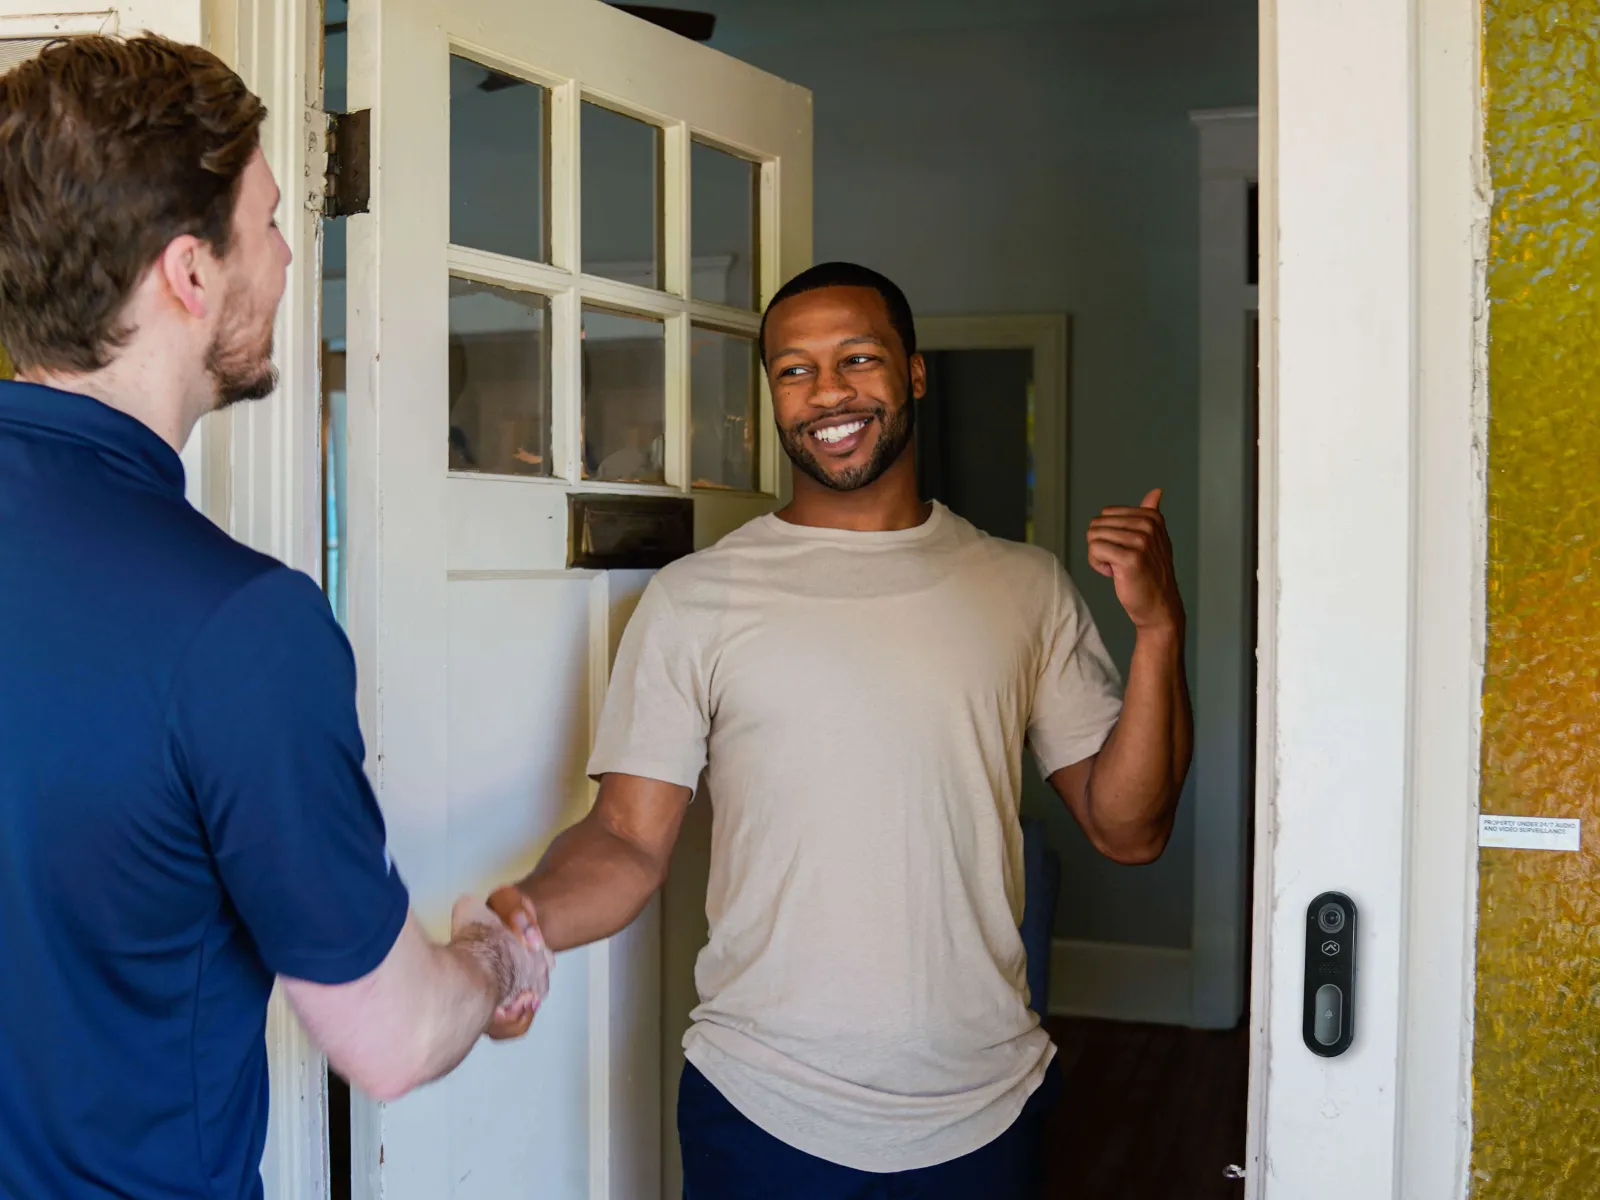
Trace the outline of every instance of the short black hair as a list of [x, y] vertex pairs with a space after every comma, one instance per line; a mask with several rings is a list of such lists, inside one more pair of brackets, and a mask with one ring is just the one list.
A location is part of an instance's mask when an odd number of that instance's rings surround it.
[[768, 321], [774, 308], [784, 301], [807, 292], [834, 287], [866, 288], [877, 292], [884, 299], [892, 326], [901, 341], [908, 358], [918, 352], [914, 319], [908, 300], [900, 287], [881, 273], [855, 263], [835, 261], [816, 265], [804, 271], [783, 285], [768, 304], [763, 314], [759, 334], [759, 347], [762, 363], [766, 362], [765, 335]]

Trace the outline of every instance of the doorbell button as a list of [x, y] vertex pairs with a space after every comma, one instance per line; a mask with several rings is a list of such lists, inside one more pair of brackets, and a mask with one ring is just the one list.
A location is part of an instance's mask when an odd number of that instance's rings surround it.
[[1319, 1044], [1328, 1048], [1338, 1043], [1342, 1029], [1343, 995], [1339, 987], [1333, 984], [1324, 984], [1316, 993], [1316, 1014], [1313, 1033]]
[[1322, 1057], [1335, 1057], [1347, 1051], [1352, 1043], [1356, 1000], [1355, 990], [1357, 915], [1355, 905], [1346, 894], [1327, 891], [1313, 899], [1306, 910], [1303, 1011], [1303, 1039], [1309, 1050]]

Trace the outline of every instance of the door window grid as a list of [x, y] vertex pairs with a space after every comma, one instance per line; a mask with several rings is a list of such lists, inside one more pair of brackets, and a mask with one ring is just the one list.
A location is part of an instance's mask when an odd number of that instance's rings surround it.
[[[697, 143], [747, 158], [758, 168], [760, 199], [755, 221], [758, 237], [756, 283], [762, 300], [773, 291], [776, 253], [775, 162], [720, 144], [712, 135], [585, 91], [577, 81], [557, 79], [454, 44], [449, 53], [548, 89], [547, 210], [550, 214], [548, 264], [451, 244], [447, 254], [449, 276], [547, 297], [550, 302], [550, 369], [552, 470], [549, 479], [499, 475], [535, 486], [583, 484], [587, 490], [683, 494], [695, 491], [691, 460], [692, 398], [690, 392], [692, 330], [697, 325], [753, 339], [759, 335], [760, 312], [691, 297], [691, 153]], [[584, 478], [581, 331], [585, 307], [660, 321], [665, 331], [664, 484], [624, 484]], [[658, 290], [582, 271], [581, 190], [581, 123], [584, 104], [596, 104], [661, 128], [662, 173], [661, 276], [664, 287]], [[772, 408], [764, 373], [760, 373], [756, 445], [758, 494], [777, 494], [780, 449], [771, 430]]]

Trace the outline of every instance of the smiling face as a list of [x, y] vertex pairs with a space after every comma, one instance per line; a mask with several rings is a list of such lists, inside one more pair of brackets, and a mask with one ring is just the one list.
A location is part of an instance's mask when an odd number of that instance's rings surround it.
[[888, 306], [876, 290], [864, 287], [825, 287], [793, 296], [774, 307], [768, 317], [765, 340], [767, 367], [780, 439], [791, 461], [810, 479], [833, 491], [852, 491], [871, 485], [904, 456], [913, 436], [914, 404], [926, 391], [925, 367], [921, 355], [907, 355], [891, 321]]

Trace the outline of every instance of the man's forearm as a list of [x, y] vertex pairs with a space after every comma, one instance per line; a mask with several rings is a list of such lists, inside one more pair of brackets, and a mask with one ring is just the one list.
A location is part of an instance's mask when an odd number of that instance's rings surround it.
[[533, 872], [516, 885], [533, 903], [543, 938], [552, 951], [561, 951], [609, 937], [629, 925], [664, 881], [664, 865], [633, 843], [610, 830], [597, 813], [592, 813], [562, 833], [552, 844]]
[[419, 1025], [414, 1087], [445, 1075], [459, 1065], [485, 1031], [496, 1007], [514, 992], [515, 970], [506, 951], [505, 941], [484, 926], [460, 932], [449, 944], [431, 947], [436, 960], [432, 973], [434, 984], [428, 989], [426, 1017]]
[[447, 1072], [462, 1060], [486, 1028], [494, 1008], [500, 1002], [515, 943], [489, 926], [474, 927], [447, 946], [431, 942], [414, 915], [408, 915], [407, 923], [383, 964], [362, 979], [341, 985], [323, 985], [295, 979], [284, 979], [292, 1003], [312, 1036], [344, 1077], [379, 1100], [391, 1100]]
[[1183, 660], [1182, 626], [1139, 632], [1131, 665], [1121, 717], [1106, 744], [1097, 757], [1088, 784], [1088, 808], [1099, 839], [1105, 852], [1126, 862], [1150, 861], [1159, 855], [1168, 838], [1192, 752], [1192, 718]]

